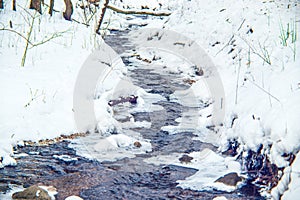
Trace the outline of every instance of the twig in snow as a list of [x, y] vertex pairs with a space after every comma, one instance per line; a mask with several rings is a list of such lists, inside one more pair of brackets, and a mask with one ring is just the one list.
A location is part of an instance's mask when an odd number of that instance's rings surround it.
[[79, 24], [82, 24], [88, 27], [89, 26], [91, 26], [89, 24], [82, 22], [79, 21], [72, 18], [72, 22], [73, 21]]
[[271, 97], [273, 98], [281, 104], [281, 101], [270, 93], [270, 92], [267, 91], [263, 88], [251, 80], [250, 79], [246, 79], [248, 80], [254, 85], [261, 90], [267, 94]]
[[245, 21], [245, 20], [244, 18], [238, 29], [236, 30], [239, 31], [240, 30]]
[[258, 53], [258, 52], [246, 39], [239, 35], [238, 35], [249, 47], [252, 51], [252, 52], [258, 56], [262, 59], [263, 59], [263, 61], [270, 65], [271, 65], [270, 55], [266, 48], [261, 46], [260, 42], [259, 45], [262, 52], [262, 54]]
[[237, 104], [238, 93], [238, 89], [239, 77], [240, 73], [241, 63], [240, 52], [239, 54], [239, 62], [238, 71], [236, 83], [236, 91], [235, 100], [235, 104]]
[[32, 102], [40, 97], [43, 97], [42, 101], [45, 103], [46, 102], [45, 99], [46, 98], [44, 90], [42, 90], [40, 94], [38, 94], [39, 90], [37, 89], [33, 92], [31, 88], [29, 87], [31, 97], [29, 101], [23, 106], [26, 107], [30, 106], [30, 105]]
[[20, 33], [12, 29], [2, 28], [1, 27], [0, 31], [3, 31], [1, 30], [6, 31], [12, 32], [18, 35], [25, 40], [27, 40], [25, 41], [31, 45], [33, 45], [27, 38]]
[[[272, 102], [270, 96], [271, 95], [268, 96], [269, 98], [270, 107], [272, 107]], [[270, 90], [270, 89], [271, 88], [267, 89]], [[269, 92], [269, 91], [268, 90], [268, 92]]]
[[53, 34], [48, 38], [47, 39], [43, 39], [43, 40], [37, 43], [31, 45], [33, 46], [29, 48], [31, 48], [41, 45], [50, 41], [51, 40], [52, 40], [58, 37], [61, 37], [63, 33], [69, 32], [68, 31], [67, 29], [66, 31], [58, 32], [57, 32]]
[[[233, 34], [229, 40], [216, 54], [217, 55], [222, 51], [230, 44], [233, 39], [235, 34]], [[244, 18], [238, 29], [236, 30], [239, 31], [240, 30], [245, 21], [245, 20]]]
[[233, 39], [234, 37], [234, 35], [232, 35], [228, 42], [215, 54], [217, 55], [227, 47]]

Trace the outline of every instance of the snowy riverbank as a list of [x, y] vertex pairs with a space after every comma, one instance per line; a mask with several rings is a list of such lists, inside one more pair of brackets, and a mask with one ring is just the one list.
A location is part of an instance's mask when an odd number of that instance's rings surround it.
[[[207, 51], [217, 68], [223, 82], [226, 97], [225, 102], [226, 113], [223, 127], [219, 127], [218, 133], [221, 137], [218, 141], [221, 148], [226, 149], [228, 140], [235, 138], [240, 145], [238, 151], [256, 150], [263, 144], [263, 150], [270, 161], [280, 167], [287, 167], [291, 164], [284, 156], [290, 153], [297, 154], [297, 161], [300, 138], [300, 127], [298, 123], [300, 116], [300, 109], [299, 105], [300, 97], [300, 62], [298, 52], [300, 45], [299, 40], [292, 38], [299, 35], [299, 28], [300, 17], [299, 2], [295, 1], [237, 1], [233, 3], [221, 0], [208, 2], [192, 0], [183, 2], [178, 10], [172, 14], [166, 23], [162, 23], [161, 27], [177, 31], [195, 40]], [[278, 185], [272, 192], [272, 196], [277, 199], [285, 189], [289, 190], [282, 199], [295, 199], [297, 192], [296, 186], [298, 179], [295, 174], [299, 173], [296, 160], [292, 165], [290, 170], [286, 170], [284, 176]], [[157, 28], [157, 22], [152, 24]], [[291, 172], [291, 181], [289, 177]]]
[[[162, 28], [178, 32], [197, 42], [209, 55], [216, 67], [223, 83], [225, 94], [224, 105], [226, 110], [223, 126], [216, 127], [217, 135], [213, 137], [214, 144], [226, 151], [228, 140], [235, 139], [239, 143], [238, 153], [245, 152], [250, 149], [256, 151], [263, 144], [263, 152], [272, 163], [285, 169], [281, 180], [268, 196], [277, 199], [283, 194], [283, 199], [295, 199], [299, 186], [299, 159], [300, 127], [298, 123], [300, 116], [300, 64], [299, 53], [300, 45], [299, 38], [300, 8], [299, 1], [241, 1], [231, 2], [223, 0], [209, 1], [196, 0], [164, 1], [156, 0], [152, 2], [124, 0], [123, 3], [117, 1], [115, 5], [138, 9], [146, 5], [151, 9], [172, 10], [173, 14], [162, 19], [150, 17], [146, 20], [149, 27]], [[73, 118], [73, 90], [77, 75], [85, 60], [92, 51], [104, 42], [94, 34], [94, 29], [74, 22], [65, 21], [60, 13], [55, 13], [51, 18], [46, 14], [36, 18], [31, 38], [34, 45], [58, 33], [56, 38], [44, 44], [29, 49], [24, 67], [20, 67], [26, 41], [14, 32], [0, 31], [0, 91], [3, 96], [0, 101], [0, 155], [1, 159], [0, 168], [9, 165], [16, 165], [15, 161], [11, 158], [13, 145], [22, 145], [23, 140], [37, 141], [41, 139], [53, 138], [62, 134], [69, 134], [77, 132]], [[111, 99], [110, 93], [118, 83], [111, 81], [124, 76], [118, 72], [114, 72], [109, 75], [100, 92], [103, 98], [94, 104], [98, 106], [98, 127], [104, 132], [118, 126], [108, 111], [106, 102]], [[9, 27], [11, 22], [12, 28], [25, 36], [28, 32], [32, 18], [18, 7], [18, 12], [10, 11], [10, 2], [5, 2], [6, 8], [0, 11], [0, 26]], [[145, 23], [144, 19], [115, 14], [109, 11], [105, 20], [108, 28], [124, 28], [130, 24]], [[212, 124], [206, 117], [212, 109], [208, 108], [199, 113], [198, 136], [216, 134], [205, 127]], [[191, 185], [185, 183], [183, 187], [197, 189], [196, 180], [189, 179]], [[292, 166], [285, 156], [291, 154], [297, 155]], [[82, 19], [82, 13], [77, 10], [73, 14], [74, 19]], [[194, 84], [193, 91], [202, 91], [203, 84]], [[126, 68], [120, 63], [115, 67], [126, 74]], [[55, 9], [63, 10], [63, 2], [55, 3]], [[25, 1], [16, 2], [23, 7], [28, 7], [29, 2]], [[206, 93], [199, 92], [199, 97], [208, 98]], [[211, 142], [211, 137], [196, 138]], [[177, 127], [164, 127], [171, 132]], [[163, 59], [166, 65], [175, 64]], [[35, 13], [31, 10], [31, 16]]]

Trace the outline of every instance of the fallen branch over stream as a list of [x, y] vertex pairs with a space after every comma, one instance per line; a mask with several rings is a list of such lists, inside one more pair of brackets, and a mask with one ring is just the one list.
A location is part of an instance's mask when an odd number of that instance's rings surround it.
[[124, 10], [111, 5], [108, 5], [107, 8], [119, 13], [126, 14], [131, 14], [144, 15], [161, 16], [167, 16], [171, 15], [171, 12], [155, 12], [148, 10], [144, 10], [140, 11], [136, 10]]
[[101, 13], [100, 18], [97, 25], [96, 29], [96, 33], [99, 34], [100, 34], [100, 30], [106, 10], [106, 9], [110, 9], [118, 13], [124, 14], [129, 15], [127, 14], [138, 15], [144, 15], [161, 16], [167, 16], [171, 15], [171, 12], [165, 12], [167, 11], [161, 12], [156, 12], [148, 10], [141, 10], [143, 11], [135, 10], [124, 10], [120, 8], [118, 8], [112, 5], [109, 5], [109, 0], [105, 0]]

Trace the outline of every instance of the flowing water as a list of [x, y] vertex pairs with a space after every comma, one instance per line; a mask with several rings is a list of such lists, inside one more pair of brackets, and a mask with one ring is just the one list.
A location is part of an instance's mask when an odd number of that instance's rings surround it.
[[[143, 65], [129, 67], [128, 75], [134, 84], [153, 94], [159, 94], [165, 98], [154, 103], [162, 108], [151, 113], [143, 111], [131, 113], [136, 122], [151, 122], [151, 126], [128, 128], [128, 131], [137, 132], [145, 139], [151, 142], [152, 150], [137, 154], [131, 157], [127, 157], [113, 161], [103, 161], [91, 160], [78, 155], [73, 148], [78, 149], [80, 144], [70, 146], [70, 141], [65, 141], [45, 146], [35, 146], [15, 147], [16, 154], [23, 155], [18, 158], [18, 165], [14, 167], [7, 167], [0, 170], [0, 191], [7, 191], [11, 185], [22, 185], [26, 187], [36, 184], [52, 185], [58, 189], [57, 199], [63, 199], [71, 195], [77, 195], [85, 199], [212, 199], [217, 196], [223, 195], [229, 199], [260, 199], [255, 188], [247, 185], [247, 189], [240, 189], [231, 193], [216, 191], [195, 191], [178, 187], [177, 180], [182, 180], [196, 173], [196, 169], [172, 165], [154, 165], [143, 160], [160, 155], [168, 155], [174, 153], [189, 153], [195, 151], [200, 151], [206, 148], [217, 151], [214, 146], [193, 139], [194, 135], [192, 131], [181, 132], [180, 134], [174, 134], [161, 130], [161, 127], [169, 125], [175, 126], [179, 124], [175, 120], [191, 109], [180, 104], [170, 101], [170, 96], [174, 91], [186, 89], [191, 86], [184, 83], [180, 74], [162, 73]], [[128, 38], [128, 31], [112, 31], [112, 34], [106, 37], [105, 41], [120, 54], [134, 49]], [[115, 118], [121, 122], [129, 121], [121, 115], [129, 108], [122, 105], [114, 106], [116, 114]], [[82, 145], [92, 145], [97, 139], [98, 135], [92, 134], [80, 139], [84, 141]], [[122, 58], [126, 65], [132, 65], [126, 53]], [[67, 155], [63, 160], [56, 155]], [[130, 104], [130, 108], [135, 106]]]

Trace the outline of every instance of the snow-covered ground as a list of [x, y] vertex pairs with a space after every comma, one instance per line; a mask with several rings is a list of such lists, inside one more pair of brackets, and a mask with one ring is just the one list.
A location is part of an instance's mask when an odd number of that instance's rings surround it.
[[[16, 163], [9, 157], [12, 153], [12, 146], [23, 140], [30, 140], [37, 141], [41, 139], [53, 138], [62, 134], [70, 134], [77, 131], [74, 121], [73, 98], [73, 94], [76, 81], [79, 71], [88, 57], [92, 52], [103, 44], [102, 38], [94, 33], [94, 26], [96, 23], [92, 17], [91, 28], [84, 25], [64, 20], [62, 16], [62, 12], [54, 12], [52, 18], [48, 14], [40, 15], [32, 10], [26, 9], [26, 13], [23, 9], [29, 7], [29, 1], [23, 0], [17, 2], [17, 12], [10, 10], [10, 2], [5, 2], [5, 9], [0, 11], [1, 19], [0, 24], [2, 28], [14, 30], [15, 32], [5, 30], [1, 30], [0, 51], [0, 57], [1, 73], [0, 77], [1, 85], [0, 89], [3, 96], [0, 101], [1, 105], [0, 146], [0, 155], [4, 156], [1, 166]], [[114, 70], [105, 74], [105, 80], [102, 84], [98, 85], [96, 93], [102, 97], [94, 103], [98, 114], [99, 128], [104, 132], [114, 126], [116, 122], [107, 111], [107, 101], [111, 97], [110, 93], [104, 94], [107, 91], [112, 89], [118, 83], [115, 80], [122, 77], [120, 70], [126, 73], [126, 69], [122, 63], [118, 62], [113, 66]], [[104, 27], [109, 23], [109, 28], [117, 28], [121, 29], [128, 26], [131, 23], [139, 23], [140, 19], [133, 21], [132, 20], [127, 23], [123, 15], [115, 15], [111, 12], [107, 12]], [[21, 34], [26, 38], [30, 30], [30, 25], [33, 21], [34, 24], [30, 40], [33, 45], [38, 44], [54, 36], [53, 39], [43, 44], [36, 46], [29, 45], [25, 62], [25, 67], [20, 67], [26, 44], [26, 40], [18, 35]], [[72, 18], [81, 21], [84, 19], [82, 10], [75, 9]], [[55, 3], [54, 9], [58, 11], [63, 11], [64, 6], [63, 1]], [[138, 4], [134, 3], [137, 9], [146, 2], [141, 2]], [[100, 33], [106, 34], [109, 30], [104, 30]], [[159, 6], [156, 1], [156, 4], [152, 3], [151, 6]], [[98, 19], [98, 12], [94, 17]], [[74, 5], [79, 2], [73, 1]], [[119, 5], [117, 1], [115, 5]], [[127, 5], [131, 8], [130, 4]], [[46, 7], [44, 7], [46, 13]]]
[[[279, 167], [285, 167], [290, 164], [282, 157], [283, 153], [297, 153], [299, 149], [300, 135], [300, 127], [298, 123], [300, 116], [300, 108], [299, 104], [300, 98], [300, 63], [298, 51], [300, 47], [299, 39], [294, 40], [292, 34], [299, 36], [300, 8], [299, 1], [237, 1], [233, 3], [221, 0], [213, 1], [200, 1], [192, 0], [183, 2], [180, 9], [176, 11], [162, 27], [179, 32], [193, 39], [207, 51], [217, 68], [222, 80], [225, 92], [225, 112], [224, 126], [219, 129], [219, 146], [225, 148], [227, 140], [236, 137], [241, 145], [240, 150], [251, 149], [255, 151], [261, 143], [267, 149], [270, 160]], [[275, 199], [288, 187], [289, 191], [287, 194], [296, 193], [297, 176], [292, 175], [290, 185], [272, 190], [272, 194]], [[298, 173], [295, 161], [292, 166], [292, 170], [285, 176]], [[288, 30], [289, 36], [284, 42], [281, 35], [287, 35]], [[286, 42], [286, 46], [282, 43]], [[289, 184], [289, 181], [284, 183]]]
[[[202, 0], [160, 0], [146, 1], [124, 0], [111, 2], [120, 7], [138, 9], [146, 5], [151, 9], [172, 10], [173, 14], [162, 19], [150, 17], [148, 27], [162, 28], [180, 33], [197, 42], [211, 58], [217, 69], [222, 81], [225, 93], [224, 106], [226, 110], [223, 126], [217, 127], [217, 140], [214, 136], [214, 144], [224, 150], [229, 139], [236, 138], [240, 144], [239, 151], [250, 149], [255, 150], [263, 143], [270, 160], [279, 167], [286, 167], [283, 177], [277, 187], [272, 190], [272, 197], [276, 199], [284, 192], [283, 199], [295, 199], [299, 186], [299, 168], [300, 128], [299, 124], [300, 114], [300, 64], [299, 53], [300, 45], [299, 38], [300, 8], [299, 1], [273, 0], [275, 1], [239, 0], [234, 2], [223, 0], [206, 1]], [[13, 29], [26, 37], [30, 29], [31, 15], [38, 16], [34, 21], [34, 26], [30, 40], [35, 45], [53, 36], [57, 37], [44, 44], [28, 49], [25, 66], [21, 68], [21, 61], [27, 41], [16, 33], [0, 30], [0, 92], [2, 96], [0, 100], [0, 155], [2, 161], [0, 167], [17, 164], [12, 157], [12, 145], [22, 144], [22, 140], [37, 140], [78, 132], [74, 122], [73, 97], [74, 87], [78, 73], [88, 56], [103, 43], [102, 39], [93, 32], [98, 15], [94, 16], [90, 27], [64, 20], [60, 12], [55, 12], [52, 17], [46, 14], [41, 16], [34, 14], [34, 11], [25, 9], [30, 13], [25, 13], [21, 7], [28, 7], [30, 1], [20, 0], [16, 12], [10, 10], [10, 2], [5, 1], [5, 9], [0, 11], [0, 28]], [[120, 62], [102, 84], [98, 92], [102, 98], [95, 100], [96, 111], [100, 113], [97, 117], [97, 127], [103, 132], [119, 126], [108, 111], [107, 102], [116, 84], [115, 78], [122, 78], [127, 69]], [[106, 15], [104, 26], [111, 28], [125, 28], [128, 24], [145, 23], [142, 19], [121, 15], [108, 11]], [[199, 114], [199, 137], [205, 133], [211, 134], [208, 129], [200, 128], [213, 123], [205, 118], [213, 110], [209, 107]], [[198, 175], [194, 175], [180, 184], [194, 189], [201, 188], [204, 184], [197, 184]], [[291, 166], [283, 157], [283, 153], [294, 153], [297, 157]], [[76, 8], [72, 17], [79, 21], [84, 20], [83, 12]], [[191, 87], [194, 91], [204, 91], [200, 81]], [[55, 10], [63, 11], [63, 2], [55, 2]], [[160, 158], [160, 163], [173, 163], [172, 158]], [[203, 92], [199, 92], [198, 96], [208, 100], [208, 95]], [[176, 127], [163, 127], [169, 131], [175, 131]], [[201, 152], [195, 152], [193, 156], [201, 158]], [[122, 136], [125, 141], [132, 140]], [[200, 169], [195, 161], [194, 167]]]

